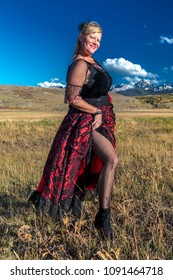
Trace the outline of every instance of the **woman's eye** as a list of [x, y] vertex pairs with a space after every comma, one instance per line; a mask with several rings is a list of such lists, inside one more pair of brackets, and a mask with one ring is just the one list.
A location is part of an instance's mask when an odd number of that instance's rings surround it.
[[90, 36], [91, 39], [96, 40], [97, 40], [97, 41], [99, 44], [101, 40], [98, 39], [93, 36]]

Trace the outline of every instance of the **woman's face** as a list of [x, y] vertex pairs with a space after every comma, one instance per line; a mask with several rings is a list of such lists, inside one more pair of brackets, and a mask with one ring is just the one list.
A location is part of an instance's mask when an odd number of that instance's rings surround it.
[[83, 54], [92, 55], [100, 46], [100, 45], [102, 34], [100, 33], [95, 32], [95, 33], [88, 34], [88, 35], [84, 37], [83, 35], [81, 38], [81, 45], [82, 51], [85, 53]]

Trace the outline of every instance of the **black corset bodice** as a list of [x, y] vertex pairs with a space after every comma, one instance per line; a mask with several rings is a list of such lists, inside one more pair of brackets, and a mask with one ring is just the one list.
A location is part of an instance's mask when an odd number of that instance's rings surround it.
[[108, 91], [109, 91], [112, 84], [112, 79], [108, 72], [106, 71], [102, 68], [98, 67], [93, 64], [87, 62], [90, 73], [87, 81], [83, 86], [81, 90], [80, 94], [83, 99], [88, 98], [99, 98], [99, 97], [107, 95]]
[[[112, 79], [108, 72], [103, 69], [101, 65], [97, 62], [93, 64], [94, 63], [90, 63], [85, 60], [85, 61], [87, 64], [88, 69], [89, 73], [86, 75], [86, 79], [84, 85], [79, 88], [78, 89], [80, 95], [83, 99], [94, 98], [98, 98], [102, 96], [106, 96], [108, 93], [112, 84]], [[72, 63], [69, 67], [67, 74], [67, 82], [68, 80], [68, 75], [71, 70], [73, 70], [73, 68], [80, 59], [72, 62]], [[71, 86], [74, 87], [76, 86], [72, 84]]]

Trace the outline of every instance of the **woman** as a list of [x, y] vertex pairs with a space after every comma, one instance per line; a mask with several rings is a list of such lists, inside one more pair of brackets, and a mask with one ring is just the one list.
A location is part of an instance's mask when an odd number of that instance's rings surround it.
[[110, 76], [92, 56], [100, 46], [102, 31], [101, 27], [95, 22], [86, 22], [79, 25], [79, 35], [73, 60], [67, 72], [67, 85], [65, 95], [65, 103], [69, 103], [69, 111], [62, 122], [56, 135], [46, 162], [41, 180], [36, 190], [30, 195], [29, 200], [34, 204], [37, 209], [56, 218], [60, 218], [71, 209], [73, 214], [80, 217], [81, 213], [81, 203], [88, 192], [96, 190], [96, 185], [99, 198], [99, 210], [95, 218], [94, 225], [100, 232], [102, 237], [109, 238], [111, 234], [110, 215], [109, 200], [118, 160], [115, 150], [115, 139], [114, 134], [115, 116], [113, 112], [113, 106], [110, 100], [108, 93], [112, 80]]

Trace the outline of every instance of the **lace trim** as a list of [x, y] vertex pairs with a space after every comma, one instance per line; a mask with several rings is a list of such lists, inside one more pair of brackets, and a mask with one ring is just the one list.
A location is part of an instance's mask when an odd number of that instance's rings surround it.
[[80, 95], [77, 95], [73, 97], [72, 95], [68, 100], [68, 103], [71, 104], [76, 104], [83, 99], [82, 98]]
[[70, 87], [74, 86], [82, 88], [82, 86], [69, 83], [68, 82], [67, 87]]

